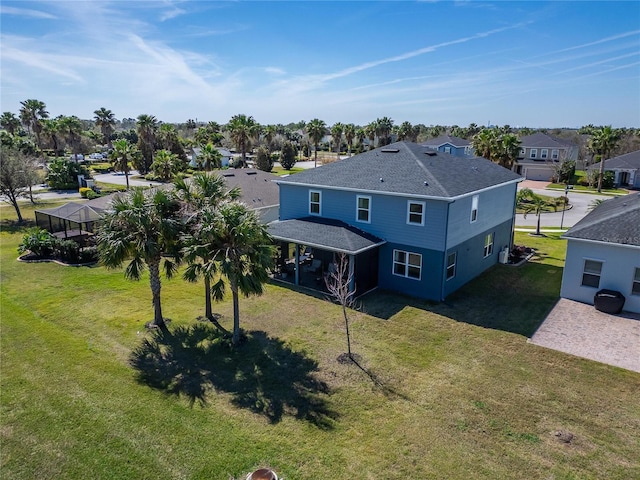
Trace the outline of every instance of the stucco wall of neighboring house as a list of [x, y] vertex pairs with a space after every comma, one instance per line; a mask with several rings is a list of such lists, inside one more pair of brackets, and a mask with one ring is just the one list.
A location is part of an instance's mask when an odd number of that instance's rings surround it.
[[[512, 221], [510, 219], [500, 224], [477, 233], [474, 237], [467, 239], [463, 242], [448, 249], [444, 258], [442, 282], [444, 282], [443, 297], [444, 298], [498, 262], [499, 253], [503, 248], [508, 247], [511, 241], [512, 227]], [[447, 256], [455, 252], [456, 254], [456, 261], [455, 276], [447, 280], [446, 263]], [[489, 233], [493, 233], [493, 245], [491, 254], [485, 257], [484, 252], [485, 238]]]
[[512, 222], [513, 216], [517, 183], [512, 183], [478, 193], [478, 207], [477, 218], [475, 222], [470, 221], [474, 194], [458, 199], [449, 205], [449, 224], [447, 234], [447, 248], [457, 245], [480, 234], [490, 228], [505, 222]]
[[[586, 303], [593, 304], [593, 298], [596, 292], [601, 289], [608, 289], [620, 291], [626, 298], [624, 310], [640, 314], [640, 296], [631, 294], [635, 268], [640, 268], [640, 247], [591, 242], [572, 239], [568, 239], [567, 251], [561, 290], [561, 297]], [[599, 286], [597, 288], [581, 286], [585, 259], [594, 260], [603, 262]]]

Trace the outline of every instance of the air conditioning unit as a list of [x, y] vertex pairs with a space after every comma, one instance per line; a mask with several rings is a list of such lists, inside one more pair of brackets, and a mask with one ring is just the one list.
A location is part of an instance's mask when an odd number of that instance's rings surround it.
[[509, 258], [509, 251], [507, 247], [504, 248], [504, 249], [499, 252], [499, 263], [504, 264], [508, 264]]

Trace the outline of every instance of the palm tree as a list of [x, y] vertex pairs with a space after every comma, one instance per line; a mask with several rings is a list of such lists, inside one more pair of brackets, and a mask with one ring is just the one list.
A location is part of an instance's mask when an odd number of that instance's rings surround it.
[[214, 147], [212, 143], [208, 143], [201, 148], [200, 154], [196, 158], [199, 168], [204, 168], [205, 171], [209, 171], [215, 168], [221, 168], [222, 164], [222, 155], [218, 149]]
[[508, 133], [500, 136], [498, 141], [499, 147], [499, 152], [497, 162], [502, 166], [508, 169], [512, 169], [514, 163], [518, 156], [520, 149], [520, 145], [521, 143], [515, 134]]
[[154, 319], [151, 325], [166, 330], [161, 305], [161, 282], [160, 269], [164, 270], [166, 278], [170, 278], [176, 273], [180, 258], [180, 235], [183, 230], [183, 225], [178, 216], [180, 204], [165, 191], [160, 189], [146, 190], [136, 188], [125, 195], [118, 196], [113, 200], [111, 209], [104, 214], [98, 227], [96, 236], [99, 254], [102, 262], [107, 268], [117, 268], [128, 262], [124, 272], [126, 278], [139, 281], [144, 271], [148, 267], [150, 285], [154, 310]]
[[46, 105], [44, 102], [34, 99], [29, 99], [20, 102], [22, 106], [20, 110], [20, 117], [22, 122], [28, 129], [29, 133], [33, 132], [36, 138], [36, 143], [38, 148], [42, 148], [40, 136], [41, 130], [42, 129], [41, 122], [42, 119], [48, 118], [49, 114], [46, 110]]
[[269, 153], [271, 153], [271, 144], [277, 133], [277, 127], [274, 125], [266, 125], [263, 130], [264, 139]]
[[251, 147], [251, 140], [255, 138], [260, 129], [260, 125], [255, 121], [253, 117], [242, 114], [238, 114], [233, 116], [227, 125], [227, 130], [230, 132], [231, 138], [237, 148], [241, 153], [241, 167], [246, 166], [246, 153]]
[[595, 155], [600, 155], [600, 165], [597, 191], [601, 192], [603, 179], [604, 175], [605, 161], [616, 147], [620, 137], [619, 133], [616, 129], [615, 131], [610, 125], [601, 127], [594, 132], [592, 137], [589, 142], [589, 148], [593, 153]]
[[546, 208], [551, 206], [555, 209], [557, 208], [557, 204], [550, 202], [543, 197], [534, 193], [530, 188], [524, 188], [517, 192], [516, 203], [518, 208], [522, 210], [525, 218], [528, 213], [534, 213], [537, 217], [537, 225], [535, 235], [541, 235], [540, 228], [540, 215]]
[[365, 126], [364, 131], [370, 143], [369, 144], [369, 150], [371, 150], [375, 148], [375, 141], [377, 130], [377, 126], [376, 122], [372, 122]]
[[41, 121], [42, 125], [42, 130], [41, 132], [44, 137], [50, 141], [56, 157], [60, 154], [60, 147], [58, 135], [60, 132], [60, 126], [58, 120], [60, 119], [44, 119]]
[[71, 149], [76, 162], [78, 162], [78, 157], [80, 142], [83, 129], [82, 122], [76, 115], [72, 116], [64, 116], [58, 117], [58, 125], [60, 131], [64, 137], [67, 144]]
[[325, 135], [327, 127], [325, 121], [315, 118], [306, 125], [306, 131], [314, 146], [315, 157], [314, 158], [314, 167], [317, 167], [317, 157], [318, 147], [320, 142]]
[[360, 151], [362, 151], [363, 142], [366, 137], [365, 129], [361, 128], [357, 128], [355, 133], [355, 137], [360, 147]]
[[146, 114], [142, 114], [137, 117], [136, 126], [136, 130], [138, 137], [138, 147], [141, 153], [142, 160], [137, 167], [140, 173], [144, 174], [148, 173], [152, 163], [153, 163], [153, 155], [157, 144], [156, 134], [158, 127], [158, 122], [155, 116]]
[[238, 187], [228, 189], [223, 176], [201, 172], [196, 172], [190, 180], [178, 179], [175, 183], [176, 194], [183, 203], [184, 211], [191, 220], [189, 224], [193, 227], [190, 232], [185, 238], [186, 243], [184, 248], [185, 258], [188, 264], [183, 276], [187, 281], [194, 282], [203, 277], [205, 292], [205, 318], [213, 320], [211, 301], [211, 281], [214, 277], [215, 272], [210, 268], [212, 259], [211, 252], [201, 248], [201, 242], [199, 226], [201, 222], [200, 215], [203, 208], [214, 208], [221, 203], [239, 198], [241, 193]]
[[332, 136], [333, 142], [336, 149], [337, 160], [341, 159], [340, 158], [340, 150], [344, 125], [338, 122], [332, 126], [330, 131]]
[[376, 132], [378, 136], [378, 146], [390, 144], [390, 137], [393, 127], [393, 122], [390, 118], [385, 116], [385, 117], [376, 120]]
[[100, 129], [103, 139], [103, 145], [107, 145], [111, 148], [111, 136], [115, 130], [115, 126], [116, 122], [115, 117], [111, 110], [102, 107], [99, 109], [94, 111], [94, 119], [96, 124]]
[[109, 158], [116, 170], [124, 172], [126, 181], [126, 189], [129, 190], [129, 177], [130, 165], [136, 158], [140, 154], [136, 146], [131, 144], [127, 139], [120, 139], [113, 142], [113, 151], [110, 153]]
[[407, 121], [404, 121], [399, 127], [397, 132], [398, 138], [399, 141], [403, 141], [411, 138], [413, 131], [413, 127], [411, 123]]
[[356, 136], [356, 128], [354, 124], [350, 123], [351, 124], [346, 124], [344, 127], [344, 134], [348, 149], [348, 154], [351, 158], [351, 154], [353, 142]]
[[15, 114], [11, 112], [4, 112], [0, 117], [0, 125], [10, 134], [14, 136], [20, 127], [21, 123], [19, 118], [17, 118]]
[[156, 154], [154, 161], [151, 166], [153, 173], [158, 177], [164, 181], [168, 181], [172, 180], [174, 176], [182, 170], [182, 163], [178, 156], [167, 150], [159, 150]]
[[472, 141], [472, 145], [477, 155], [492, 161], [492, 155], [496, 148], [496, 143], [497, 139], [494, 131], [489, 129], [483, 129], [474, 136]]
[[234, 315], [232, 343], [236, 346], [240, 340], [239, 305], [239, 295], [261, 294], [273, 264], [273, 251], [272, 242], [265, 225], [261, 223], [256, 213], [242, 203], [233, 201], [223, 203], [215, 207], [208, 206], [202, 209], [195, 230], [198, 236], [187, 239], [184, 253], [187, 258], [200, 258], [202, 263], [198, 269], [210, 276], [217, 279], [211, 286], [213, 298], [218, 301], [225, 297], [227, 281], [232, 294]]

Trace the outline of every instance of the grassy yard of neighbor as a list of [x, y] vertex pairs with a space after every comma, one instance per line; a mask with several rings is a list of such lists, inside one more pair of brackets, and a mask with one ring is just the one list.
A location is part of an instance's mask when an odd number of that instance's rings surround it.
[[[92, 267], [66, 267], [51, 263], [22, 263], [15, 261], [23, 230], [15, 225], [13, 208], [0, 207], [0, 292], [1, 296], [0, 475], [3, 479], [244, 479], [249, 471], [268, 465], [285, 479], [529, 479], [640, 479], [640, 374], [531, 345], [526, 342], [558, 298], [566, 243], [554, 234], [542, 239], [516, 233], [516, 243], [536, 248], [539, 254], [523, 267], [496, 266], [438, 305], [380, 291], [362, 298], [359, 310], [351, 313], [352, 349], [362, 357], [361, 368], [335, 360], [347, 348], [340, 308], [317, 296], [271, 283], [263, 296], [240, 300], [241, 325], [247, 332], [247, 342], [233, 351], [210, 324], [195, 320], [204, 311], [203, 286], [176, 278], [162, 283], [163, 314], [170, 319], [168, 336], [145, 331], [144, 324], [153, 314], [147, 276], [140, 282], [125, 281], [123, 271]], [[232, 326], [231, 299], [213, 306], [224, 327]], [[33, 207], [24, 205], [24, 217], [33, 219]]]

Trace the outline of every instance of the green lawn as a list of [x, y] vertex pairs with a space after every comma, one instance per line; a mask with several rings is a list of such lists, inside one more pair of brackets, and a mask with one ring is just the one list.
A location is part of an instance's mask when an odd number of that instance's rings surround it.
[[[248, 333], [248, 343], [231, 351], [210, 326], [194, 319], [203, 312], [202, 285], [175, 280], [163, 282], [163, 304], [172, 334], [164, 338], [145, 331], [143, 325], [153, 316], [148, 282], [127, 282], [120, 271], [108, 271], [101, 267], [65, 267], [50, 263], [26, 264], [15, 261], [22, 230], [12, 223], [13, 209], [0, 207], [1, 326], [0, 471], [3, 479], [239, 479], [255, 468], [269, 464], [285, 479], [514, 479], [640, 479], [640, 375], [528, 344], [526, 340], [557, 299], [566, 242], [555, 236], [537, 238], [516, 234], [516, 243], [538, 248], [539, 256], [523, 267], [496, 266], [443, 303], [433, 304], [386, 293], [369, 295], [352, 315], [352, 349], [362, 357], [362, 369], [335, 361], [346, 348], [340, 309], [317, 296], [273, 284], [262, 297], [241, 299], [241, 323]], [[231, 327], [231, 306], [229, 301], [214, 306], [224, 327]], [[575, 434], [572, 444], [562, 444], [554, 434], [561, 430]], [[25, 217], [33, 218], [32, 207], [25, 206]]]

